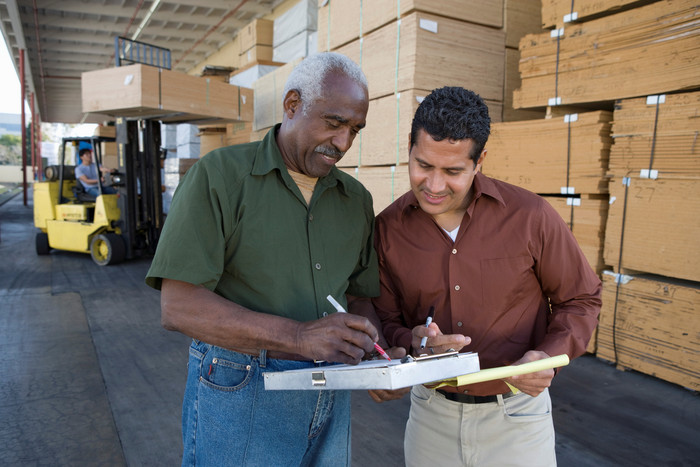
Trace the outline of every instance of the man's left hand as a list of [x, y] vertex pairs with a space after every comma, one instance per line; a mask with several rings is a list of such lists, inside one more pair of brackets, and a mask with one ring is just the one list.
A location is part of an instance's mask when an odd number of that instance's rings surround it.
[[[393, 390], [369, 390], [368, 392], [370, 396], [375, 402], [379, 403], [387, 401], [396, 400], [401, 398], [412, 389], [410, 387]], [[402, 347], [392, 347], [387, 350], [387, 352], [392, 359], [400, 359], [406, 356], [406, 350]]]
[[[533, 397], [537, 396], [543, 391], [550, 386], [555, 373], [554, 369], [547, 369], [542, 371], [526, 374], [513, 376], [509, 378], [504, 379], [505, 382], [525, 393]], [[532, 350], [525, 353], [521, 359], [512, 364], [517, 365], [550, 357], [546, 352]]]

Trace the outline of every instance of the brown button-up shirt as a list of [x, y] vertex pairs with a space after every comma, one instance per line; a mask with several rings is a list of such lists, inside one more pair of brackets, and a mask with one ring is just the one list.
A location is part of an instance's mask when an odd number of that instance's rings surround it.
[[[460, 351], [477, 351], [482, 369], [508, 365], [518, 360], [529, 350], [541, 350], [552, 356], [566, 353], [572, 359], [583, 354], [596, 324], [601, 305], [601, 282], [588, 263], [568, 227], [556, 211], [542, 198], [521, 188], [478, 174], [474, 180], [472, 201], [463, 219], [455, 242], [420, 208], [413, 192], [408, 192], [377, 216], [375, 242], [380, 264], [381, 296], [372, 300], [383, 325], [384, 334], [391, 345], [411, 349], [411, 329], [425, 323], [430, 306], [436, 307], [434, 320], [444, 334], [462, 334], [471, 337], [471, 343]], [[506, 384], [500, 380], [461, 387], [458, 391], [476, 395], [488, 395], [509, 392]]]

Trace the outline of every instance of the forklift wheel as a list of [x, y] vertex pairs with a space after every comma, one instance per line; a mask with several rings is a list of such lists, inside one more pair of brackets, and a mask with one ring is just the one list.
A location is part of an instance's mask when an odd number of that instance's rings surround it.
[[49, 245], [48, 237], [47, 233], [41, 232], [36, 234], [35, 240], [35, 244], [36, 250], [37, 255], [48, 255], [51, 249]]
[[122, 236], [112, 233], [106, 233], [95, 236], [92, 240], [90, 246], [90, 250], [91, 256], [95, 263], [101, 266], [117, 264], [121, 262], [125, 259], [126, 251], [126, 247]]

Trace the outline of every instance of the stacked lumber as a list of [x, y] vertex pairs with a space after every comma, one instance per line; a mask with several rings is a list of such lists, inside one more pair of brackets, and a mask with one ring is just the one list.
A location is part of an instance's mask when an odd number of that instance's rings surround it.
[[254, 20], [241, 29], [238, 35], [239, 43], [239, 66], [243, 68], [249, 65], [264, 61], [271, 61], [273, 58], [273, 21], [261, 18]]
[[548, 33], [527, 35], [520, 42], [520, 69], [522, 85], [514, 94], [514, 108], [593, 103], [698, 88], [700, 72], [700, 12], [696, 0], [665, 0], [579, 24], [574, 24]]
[[492, 124], [492, 132], [486, 147], [488, 151], [483, 168], [484, 174], [522, 187], [539, 194], [562, 194], [569, 195], [585, 193], [590, 194], [607, 193], [607, 181], [605, 177], [611, 144], [610, 131], [612, 113], [605, 111], [597, 111], [548, 119], [496, 123]]
[[618, 12], [650, 3], [655, 0], [608, 0], [604, 1], [596, 0], [580, 0], [572, 1], [550, 0], [542, 0], [542, 28], [549, 29], [560, 26], [564, 23], [575, 21], [587, 21], [593, 18]]
[[611, 151], [609, 169], [620, 178], [633, 172], [638, 173], [646, 169], [677, 173], [700, 173], [700, 142], [698, 138], [700, 131], [700, 92], [662, 95], [620, 100], [615, 104], [614, 119], [614, 144]]
[[[517, 45], [521, 36], [538, 28], [540, 23], [540, 0], [495, 2], [484, 0], [451, 0], [440, 2], [425, 0], [379, 0], [371, 2], [356, 0], [323, 2], [318, 14], [318, 50], [343, 53], [360, 64], [368, 79], [370, 97], [367, 124], [339, 165], [357, 176], [373, 194], [377, 213], [410, 188], [407, 175], [408, 141], [412, 119], [418, 105], [431, 90], [444, 86], [461, 86], [477, 92], [486, 102], [493, 121], [500, 121], [505, 112], [504, 103], [511, 100], [505, 94], [505, 68], [508, 64], [517, 73], [517, 58], [506, 61], [507, 42]], [[545, 112], [519, 111], [522, 118], [541, 118]], [[398, 173], [406, 173], [405, 183], [395, 183]], [[519, 84], [516, 78], [507, 82], [513, 88]], [[517, 116], [511, 107], [509, 118]]]
[[700, 289], [697, 283], [685, 282], [656, 276], [640, 275], [635, 277], [604, 274], [603, 279], [603, 311], [600, 316], [597, 340], [597, 356], [605, 360], [617, 362], [619, 366], [642, 372], [696, 391], [700, 390], [700, 341], [697, 337], [700, 330]]

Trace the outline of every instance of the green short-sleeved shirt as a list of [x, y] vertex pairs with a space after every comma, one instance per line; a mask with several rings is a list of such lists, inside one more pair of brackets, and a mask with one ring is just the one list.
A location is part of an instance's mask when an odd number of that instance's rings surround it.
[[378, 263], [373, 246], [374, 218], [371, 195], [358, 181], [334, 167], [328, 175], [319, 179], [308, 207], [286, 168], [276, 142], [274, 127], [262, 141], [218, 149], [199, 160], [185, 175], [175, 193], [146, 282], [151, 287], [160, 288], [162, 277], [204, 286], [222, 296], [252, 310], [291, 318], [300, 321], [314, 320], [335, 310], [325, 297], [330, 294], [345, 304], [345, 293], [362, 297], [379, 296]]

